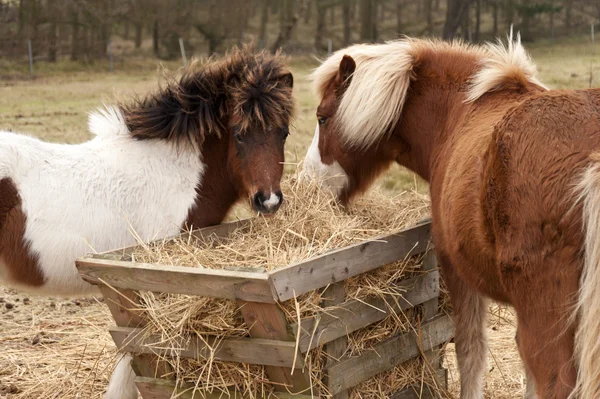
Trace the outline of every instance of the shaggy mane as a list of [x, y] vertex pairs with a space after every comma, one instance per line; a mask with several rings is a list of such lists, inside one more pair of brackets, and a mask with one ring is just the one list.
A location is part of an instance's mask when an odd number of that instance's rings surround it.
[[407, 38], [379, 44], [358, 44], [338, 51], [323, 62], [311, 75], [315, 91], [321, 100], [327, 89], [338, 73], [339, 65], [344, 55], [350, 55], [356, 63], [356, 68], [351, 81], [341, 99], [337, 109], [335, 122], [340, 126], [343, 140], [348, 144], [360, 148], [366, 148], [376, 143], [398, 123], [411, 81], [414, 77], [412, 72], [416, 62], [425, 51], [431, 51], [466, 55], [480, 59], [481, 68], [472, 76], [466, 101], [475, 101], [484, 94], [499, 88], [508, 81], [516, 81], [521, 84], [532, 83], [545, 88], [536, 77], [537, 69], [521, 44], [520, 35], [514, 42], [511, 31], [507, 47], [500, 42], [483, 46], [471, 46], [458, 41], [450, 43], [437, 40], [428, 40]]
[[226, 133], [228, 120], [233, 117], [241, 131], [245, 131], [251, 126], [259, 125], [264, 128], [271, 125], [280, 126], [288, 125], [293, 116], [294, 107], [291, 83], [284, 78], [291, 74], [286, 66], [286, 59], [278, 53], [273, 55], [265, 51], [258, 53], [253, 52], [249, 46], [230, 50], [222, 59], [211, 58], [204, 62], [194, 60], [179, 79], [169, 78], [165, 87], [155, 93], [119, 105], [124, 120], [132, 136], [138, 139], [163, 139], [178, 143], [183, 142], [201, 144], [208, 135], [216, 135], [220, 137]]

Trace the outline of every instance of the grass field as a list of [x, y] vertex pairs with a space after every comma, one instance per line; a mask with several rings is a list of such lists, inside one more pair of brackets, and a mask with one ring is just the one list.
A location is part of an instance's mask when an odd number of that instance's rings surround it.
[[[111, 367], [113, 350], [106, 326], [109, 322], [108, 313], [103, 304], [92, 301], [60, 301], [49, 298], [27, 298], [7, 289], [0, 289], [0, 398], [55, 397], [59, 398], [100, 397]], [[32, 80], [27, 77], [27, 66], [10, 64], [0, 60], [0, 130], [10, 130], [30, 134], [54, 142], [77, 143], [91, 138], [86, 127], [86, 113], [105, 103], [109, 104], [134, 94], [142, 94], [157, 87], [162, 75], [155, 60], [136, 60], [116, 64], [116, 73], [108, 73], [103, 65], [87, 67], [72, 63], [36, 64], [37, 78]], [[592, 65], [591, 46], [585, 39], [573, 39], [560, 44], [538, 43], [530, 50], [540, 70], [541, 80], [553, 88], [589, 88], [591, 71], [597, 76], [593, 86], [600, 86], [600, 55]], [[524, 381], [514, 343], [514, 318], [509, 309], [493, 307], [493, 316], [490, 321], [492, 343], [486, 387], [486, 398], [511, 398], [523, 393]], [[287, 145], [287, 162], [293, 162], [302, 159], [311, 140], [314, 128], [316, 102], [306, 78], [317, 61], [307, 57], [293, 59], [291, 63], [295, 78], [295, 94], [298, 106], [298, 116]], [[391, 193], [412, 189], [426, 191], [428, 187], [411, 173], [399, 167], [393, 167], [378, 183]], [[39, 384], [31, 391], [24, 391], [18, 382], [25, 377], [39, 380]], [[452, 391], [457, 391], [457, 375], [451, 353], [447, 359], [451, 369]], [[178, 69], [178, 64], [170, 63], [165, 65], [169, 70]], [[50, 386], [55, 394], [49, 394]]]

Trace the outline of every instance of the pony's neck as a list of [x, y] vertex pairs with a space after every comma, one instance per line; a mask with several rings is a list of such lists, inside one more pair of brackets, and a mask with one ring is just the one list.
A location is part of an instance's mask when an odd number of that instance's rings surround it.
[[221, 223], [231, 208], [239, 199], [239, 195], [230, 177], [230, 173], [227, 164], [227, 148], [228, 144], [226, 138], [220, 138], [215, 135], [209, 135], [204, 142], [201, 149], [205, 166], [204, 173], [196, 189], [196, 194], [195, 205], [189, 212], [185, 227], [201, 228], [214, 225]]
[[469, 80], [478, 67], [478, 56], [469, 54], [464, 54], [424, 52], [420, 57], [414, 71], [415, 78], [411, 83], [400, 121], [393, 133], [404, 141], [408, 150], [400, 155], [396, 161], [414, 171], [426, 180], [430, 180], [435, 151], [440, 148], [471, 106], [465, 102]]

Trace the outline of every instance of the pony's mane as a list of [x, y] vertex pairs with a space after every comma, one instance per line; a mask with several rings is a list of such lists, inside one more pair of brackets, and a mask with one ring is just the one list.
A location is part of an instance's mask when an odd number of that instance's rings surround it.
[[229, 51], [223, 58], [216, 60], [211, 58], [204, 62], [194, 60], [179, 79], [168, 78], [165, 87], [155, 93], [118, 105], [131, 136], [138, 139], [164, 139], [178, 143], [185, 142], [196, 144], [202, 143], [208, 135], [223, 136], [227, 130], [227, 118], [234, 116], [241, 131], [246, 131], [250, 126], [258, 124], [265, 128], [269, 125], [282, 126], [288, 124], [293, 116], [294, 108], [291, 85], [281, 78], [289, 75], [285, 58], [279, 54], [270, 54], [266, 52], [254, 53], [249, 45]]
[[537, 69], [521, 44], [519, 35], [514, 42], [511, 31], [507, 47], [500, 42], [483, 46], [471, 46], [459, 41], [449, 42], [408, 38], [388, 42], [381, 44], [358, 44], [338, 51], [328, 58], [312, 73], [311, 78], [317, 95], [322, 99], [331, 82], [336, 78], [340, 63], [344, 55], [350, 55], [357, 64], [352, 79], [338, 105], [335, 123], [339, 124], [345, 142], [359, 148], [364, 148], [376, 143], [398, 123], [411, 81], [414, 77], [412, 71], [420, 55], [427, 51], [436, 51], [469, 55], [480, 60], [481, 68], [471, 77], [470, 86], [466, 101], [475, 101], [486, 93], [500, 88], [504, 82], [515, 80], [519, 83], [525, 84], [529, 82], [544, 87], [536, 78]]

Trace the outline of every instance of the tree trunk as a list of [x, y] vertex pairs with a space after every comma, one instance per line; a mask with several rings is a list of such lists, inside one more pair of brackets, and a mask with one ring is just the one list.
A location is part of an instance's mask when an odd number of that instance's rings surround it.
[[566, 0], [564, 1], [565, 15], [565, 22], [566, 28], [570, 31], [572, 23], [572, 16], [573, 0]]
[[[155, 19], [153, 25], [152, 38], [153, 36], [153, 49], [155, 56], [159, 57], [159, 23], [158, 19]], [[212, 52], [209, 54], [213, 54]]]
[[447, 0], [447, 6], [446, 19], [443, 30], [443, 40], [450, 40], [454, 39], [456, 32], [461, 25], [465, 22], [465, 18], [467, 14], [469, 6], [473, 0]]
[[48, 38], [48, 62], [56, 62], [57, 58], [58, 34], [58, 27], [55, 22], [51, 22], [49, 27]]
[[272, 47], [272, 51], [275, 52], [289, 42], [294, 34], [295, 28], [299, 19], [295, 9], [295, 5], [293, 0], [284, 0], [286, 4], [285, 8], [280, 11], [286, 15], [286, 23], [282, 27], [276, 40]]
[[361, 31], [361, 41], [366, 42], [374, 42], [375, 40], [374, 13], [375, 9], [374, 0], [360, 0]]
[[401, 35], [403, 32], [403, 23], [402, 19], [403, 13], [403, 0], [396, 0], [396, 31], [397, 35]]
[[312, 6], [315, 1], [319, 1], [317, 0], [306, 0], [306, 7], [304, 15], [304, 22], [305, 24], [309, 24], [310, 22], [312, 11]]
[[71, 43], [71, 60], [76, 61], [80, 59], [80, 41], [81, 39], [80, 34], [79, 13], [77, 9], [76, 10], [76, 5], [71, 5], [70, 14], [71, 24], [72, 28]]
[[493, 36], [496, 37], [497, 37], [498, 33], [498, 13], [499, 15], [498, 8], [498, 2], [495, 0], [493, 3], [492, 7], [493, 11]]
[[130, 32], [130, 23], [127, 19], [123, 21], [124, 25], [123, 39], [125, 40], [129, 40]]
[[335, 6], [330, 6], [329, 8], [330, 24], [331, 26], [335, 25]]
[[343, 0], [342, 6], [343, 8], [343, 25], [344, 23], [343, 41], [345, 46], [349, 45], [351, 41], [351, 22], [350, 15], [351, 7], [350, 0]]
[[135, 47], [136, 49], [140, 49], [142, 45], [142, 38], [143, 32], [142, 25], [140, 22], [136, 22], [135, 27]]
[[424, 11], [426, 19], [427, 24], [426, 29], [426, 31], [425, 31], [427, 35], [432, 35], [433, 33], [433, 22], [432, 9], [433, 3], [432, 5], [433, 0], [425, 0], [424, 7]]
[[23, 33], [26, 22], [25, 1], [26, 0], [19, 0], [19, 4], [18, 23], [18, 37], [21, 38], [23, 37]]
[[259, 35], [259, 47], [260, 45], [262, 50], [262, 48], [266, 48], [266, 42], [267, 36], [266, 38], [268, 20], [269, 12], [269, 0], [261, 0], [261, 15]]
[[476, 0], [476, 17], [475, 28], [474, 39], [477, 43], [480, 39], [481, 17], [481, 0]]
[[325, 27], [325, 15], [324, 11], [322, 4], [324, 0], [315, 0], [316, 4], [316, 14], [317, 20], [315, 38], [314, 45], [318, 52], [324, 48], [323, 39]]

